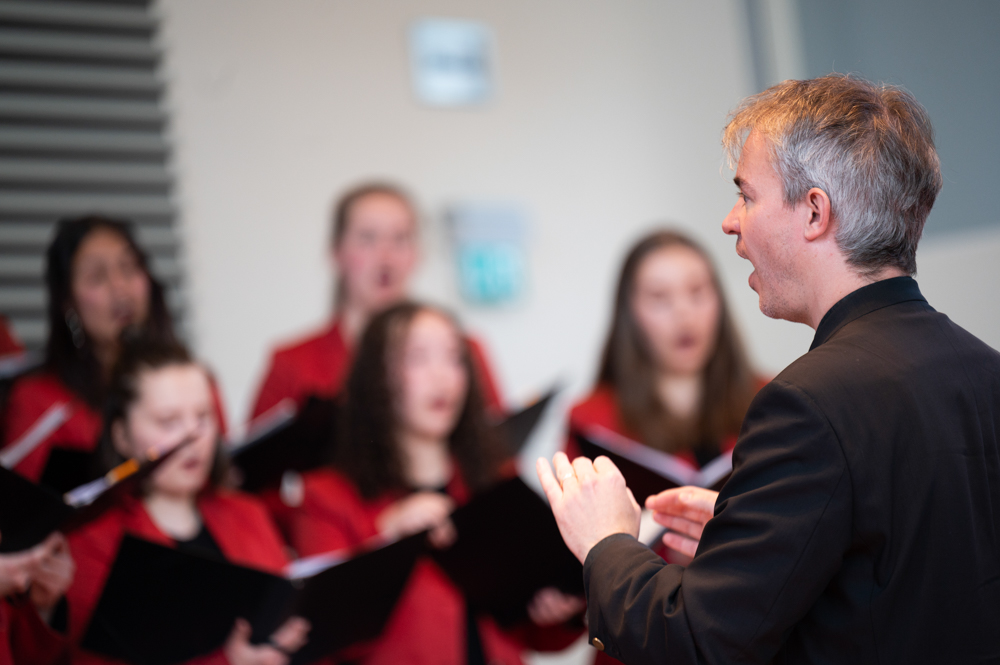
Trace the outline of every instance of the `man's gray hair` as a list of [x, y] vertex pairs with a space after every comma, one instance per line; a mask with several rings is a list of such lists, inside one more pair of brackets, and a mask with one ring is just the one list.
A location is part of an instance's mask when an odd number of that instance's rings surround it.
[[849, 75], [831, 75], [811, 80], [785, 81], [744, 100], [732, 114], [724, 131], [723, 144], [732, 166], [736, 164], [746, 138], [752, 131], [760, 134], [771, 148], [772, 163], [783, 183], [785, 204], [794, 206], [814, 186], [828, 194], [836, 227], [836, 241], [849, 262], [867, 276], [893, 265], [912, 275], [916, 272], [916, 249], [928, 215], [943, 183], [929, 116], [912, 95], [901, 88], [875, 84]]

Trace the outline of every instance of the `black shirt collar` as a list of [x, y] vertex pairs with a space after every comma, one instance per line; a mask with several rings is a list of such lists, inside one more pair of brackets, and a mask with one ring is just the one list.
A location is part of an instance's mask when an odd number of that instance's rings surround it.
[[878, 281], [860, 288], [841, 299], [825, 314], [817, 328], [810, 350], [814, 349], [824, 343], [837, 331], [845, 325], [867, 314], [882, 308], [908, 301], [925, 301], [915, 280], [907, 276], [902, 276]]

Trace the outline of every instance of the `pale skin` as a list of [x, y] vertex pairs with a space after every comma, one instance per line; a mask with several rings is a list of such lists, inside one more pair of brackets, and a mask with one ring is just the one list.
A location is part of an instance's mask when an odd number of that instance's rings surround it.
[[136, 256], [126, 241], [118, 234], [107, 229], [97, 228], [85, 237], [78, 248], [71, 265], [71, 305], [77, 313], [82, 328], [102, 369], [108, 374], [118, 356], [120, 334], [127, 326], [145, 323], [149, 313], [150, 283]]
[[670, 412], [681, 418], [692, 417], [700, 408], [704, 383], [704, 369], [713, 353], [718, 336], [721, 302], [708, 264], [695, 250], [681, 246], [667, 246], [654, 251], [644, 258], [636, 271], [630, 308], [646, 340], [656, 367], [658, 391], [661, 401]]
[[[184, 447], [153, 473], [150, 491], [144, 498], [144, 504], [153, 522], [166, 534], [177, 540], [188, 540], [196, 536], [203, 523], [197, 507], [197, 495], [205, 487], [210, 475], [218, 439], [218, 430], [208, 376], [201, 366], [190, 362], [141, 372], [138, 378], [138, 399], [129, 407], [125, 418], [112, 424], [112, 441], [118, 452], [127, 457], [146, 457], [152, 451], [163, 453], [184, 443]], [[250, 626], [245, 620], [238, 620], [223, 649], [230, 665], [283, 665], [288, 662], [288, 654], [294, 653], [305, 644], [310, 626], [304, 619], [293, 617], [284, 623], [270, 638], [270, 644], [254, 645], [250, 643]]]
[[[399, 429], [396, 436], [402, 454], [404, 473], [410, 486], [429, 490], [415, 492], [389, 506], [377, 517], [376, 526], [382, 534], [391, 537], [401, 537], [429, 529], [431, 545], [444, 549], [454, 542], [456, 533], [449, 516], [456, 506], [450, 497], [430, 489], [445, 486], [454, 474], [449, 438], [457, 423], [465, 403], [470, 379], [462, 359], [464, 343], [460, 333], [448, 319], [433, 311], [425, 310], [414, 317], [403, 343], [390, 364], [399, 368], [394, 378]], [[529, 616], [535, 624], [543, 626], [561, 624], [583, 610], [582, 598], [565, 595], [553, 588], [539, 590], [528, 606]]]
[[[784, 200], [781, 180], [771, 163], [770, 146], [761, 134], [752, 131], [744, 144], [735, 177], [739, 198], [721, 226], [726, 234], [737, 236], [736, 253], [754, 266], [748, 285], [758, 294], [761, 312], [770, 317], [803, 323], [815, 329], [832, 306], [852, 292], [868, 284], [906, 274], [898, 268], [885, 269], [874, 275], [859, 275], [836, 244], [836, 224], [828, 194], [817, 186], [808, 190], [800, 200], [789, 206]], [[538, 460], [537, 470], [563, 536], [570, 550], [583, 562], [592, 548], [604, 538], [621, 532], [637, 537], [639, 508], [615, 465], [605, 458], [573, 460], [572, 466], [562, 452], [553, 457], [554, 470], [544, 458]], [[718, 493], [691, 487], [670, 490], [648, 498], [646, 504], [658, 522], [674, 531], [666, 545], [693, 557], [704, 528], [713, 515]]]
[[61, 533], [53, 533], [41, 543], [25, 551], [0, 555], [0, 597], [27, 592], [32, 603], [43, 618], [48, 619], [56, 605], [72, 582], [75, 571], [75, 566], [66, 541]]
[[406, 298], [409, 281], [419, 258], [416, 215], [406, 202], [391, 194], [373, 193], [358, 199], [351, 208], [345, 231], [339, 242], [332, 248], [330, 258], [340, 286], [341, 299], [337, 313], [345, 339], [351, 346], [355, 343], [374, 314]]

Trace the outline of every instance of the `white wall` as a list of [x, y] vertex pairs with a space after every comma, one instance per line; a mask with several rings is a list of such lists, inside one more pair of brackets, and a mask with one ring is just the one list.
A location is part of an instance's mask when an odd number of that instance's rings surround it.
[[[728, 170], [723, 169], [718, 139], [727, 111], [753, 87], [741, 3], [735, 0], [697, 2], [566, 0], [530, 1], [160, 0], [181, 206], [183, 213], [196, 347], [217, 369], [235, 421], [245, 416], [269, 346], [326, 320], [331, 290], [325, 255], [329, 207], [336, 192], [363, 177], [388, 176], [409, 184], [425, 207], [425, 260], [416, 285], [419, 295], [451, 305], [491, 349], [509, 400], [522, 401], [561, 376], [579, 393], [590, 382], [604, 329], [614, 277], [626, 247], [655, 220], [674, 220], [705, 242], [716, 256], [755, 357], [763, 370], [774, 373], [809, 347], [810, 329], [763, 318], [746, 283], [749, 268], [718, 228], [734, 197]], [[517, 305], [495, 310], [465, 307], [457, 298], [451, 260], [440, 213], [446, 204], [463, 198], [522, 202], [533, 220], [529, 294]], [[412, 19], [424, 16], [464, 17], [488, 22], [497, 33], [499, 98], [485, 109], [450, 111], [423, 108], [414, 101], [408, 79], [406, 29]], [[986, 243], [979, 234], [930, 242], [920, 252], [921, 283], [938, 306], [995, 346], [1000, 346], [1000, 297], [990, 288], [974, 293], [966, 277], [983, 286], [1000, 284], [995, 233]]]

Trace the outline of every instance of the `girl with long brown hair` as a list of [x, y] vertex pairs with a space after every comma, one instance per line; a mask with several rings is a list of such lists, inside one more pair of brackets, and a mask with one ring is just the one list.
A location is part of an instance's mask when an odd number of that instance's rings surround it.
[[753, 372], [727, 304], [716, 270], [704, 249], [687, 236], [673, 230], [658, 230], [642, 238], [627, 255], [617, 284], [612, 321], [604, 349], [596, 384], [591, 394], [571, 408], [569, 452], [576, 452], [571, 433], [598, 425], [668, 454], [679, 456], [698, 468], [733, 447], [747, 408], [763, 381]]
[[[437, 308], [405, 302], [376, 315], [362, 337], [346, 386], [344, 428], [331, 466], [304, 474], [304, 501], [293, 517], [292, 544], [303, 557], [353, 547], [376, 535], [396, 539], [431, 528], [431, 543], [443, 547], [455, 536], [448, 517], [453, 509], [507, 474], [502, 452], [489, 425], [467, 342], [453, 319]], [[554, 589], [541, 590], [528, 609], [532, 620], [514, 630], [502, 629], [488, 617], [471, 612], [458, 589], [429, 558], [418, 563], [381, 638], [361, 659], [367, 665], [404, 662], [413, 664], [520, 663], [523, 649], [565, 648], [579, 633], [564, 623], [582, 611], [582, 600], [564, 596]]]

